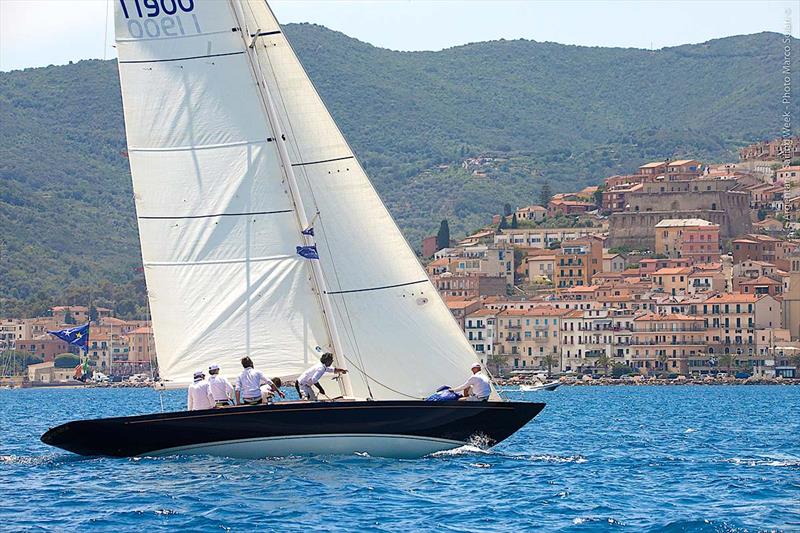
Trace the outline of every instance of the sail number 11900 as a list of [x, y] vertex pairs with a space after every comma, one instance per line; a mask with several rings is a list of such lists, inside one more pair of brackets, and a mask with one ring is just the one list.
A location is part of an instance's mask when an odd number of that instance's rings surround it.
[[185, 13], [191, 12], [194, 8], [194, 0], [119, 0], [122, 11], [126, 19], [138, 16], [139, 18], [146, 17], [156, 17], [162, 14], [167, 15], [175, 15], [179, 10]]

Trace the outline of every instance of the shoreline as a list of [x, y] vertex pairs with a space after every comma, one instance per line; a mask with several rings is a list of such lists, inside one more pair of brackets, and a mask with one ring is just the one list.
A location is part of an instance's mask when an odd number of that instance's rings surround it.
[[[563, 386], [706, 386], [710, 385], [715, 386], [749, 386], [756, 385], [787, 386], [800, 385], [800, 379], [778, 378], [760, 378], [752, 377], [744, 379], [728, 377], [722, 378], [711, 377], [697, 378], [675, 378], [671, 379], [639, 376], [635, 377], [618, 378], [604, 377], [595, 379], [585, 375], [583, 378], [563, 377], [552, 380], [559, 382]], [[540, 382], [532, 380], [518, 380], [514, 379], [506, 380], [497, 379], [496, 384], [503, 387], [540, 384]]]

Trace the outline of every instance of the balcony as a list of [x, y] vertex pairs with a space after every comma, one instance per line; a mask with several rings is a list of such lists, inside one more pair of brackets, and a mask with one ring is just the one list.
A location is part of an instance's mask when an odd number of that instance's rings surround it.
[[522, 326], [520, 325], [512, 325], [510, 324], [506, 326], [506, 329], [517, 330], [521, 330]]
[[506, 342], [516, 343], [521, 342], [521, 338], [517, 336], [508, 336], [503, 339]]

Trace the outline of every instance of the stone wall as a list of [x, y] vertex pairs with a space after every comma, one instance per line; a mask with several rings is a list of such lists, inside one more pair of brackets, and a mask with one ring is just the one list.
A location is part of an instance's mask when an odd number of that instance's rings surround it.
[[609, 247], [624, 246], [655, 249], [655, 224], [665, 219], [698, 218], [719, 224], [721, 242], [752, 231], [749, 206], [749, 193], [742, 191], [732, 190], [737, 183], [732, 180], [692, 180], [692, 181], [648, 183], [643, 191], [630, 194], [628, 211], [612, 214], [609, 220]]

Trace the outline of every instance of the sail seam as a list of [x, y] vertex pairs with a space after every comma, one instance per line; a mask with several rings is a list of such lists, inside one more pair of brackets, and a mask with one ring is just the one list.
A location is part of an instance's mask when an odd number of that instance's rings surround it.
[[229, 34], [231, 30], [220, 30], [218, 31], [211, 31], [199, 34], [179, 35], [167, 37], [160, 35], [158, 37], [146, 38], [148, 37], [140, 38], [132, 38], [119, 37], [115, 40], [120, 43], [133, 43], [138, 42], [161, 41], [170, 41], [182, 39], [196, 39], [199, 37], [205, 37], [222, 34]]
[[366, 288], [346, 290], [336, 291], [328, 291], [325, 293], [331, 295], [352, 293], [372, 291], [393, 288], [401, 287], [423, 283], [429, 282], [429, 280], [427, 279], [397, 284]]
[[295, 163], [292, 164], [292, 167], [299, 167], [312, 165], [325, 163], [339, 161], [343, 160], [354, 159], [354, 156], [344, 156], [342, 157], [334, 158], [323, 160], [313, 161], [309, 162]]
[[139, 216], [138, 219], [153, 220], [168, 220], [191, 219], [196, 219], [220, 217], [240, 216], [263, 215], [274, 214], [291, 213], [294, 211], [286, 209], [288, 210], [263, 211], [232, 213], [223, 213], [199, 215], [169, 216]]
[[177, 58], [161, 59], [139, 60], [131, 60], [119, 61], [120, 64], [154, 63], [165, 62], [169, 62], [189, 60], [220, 57], [245, 54], [245, 51], [232, 52], [197, 56], [193, 56]]
[[145, 267], [154, 266], [184, 266], [207, 265], [228, 264], [232, 264], [250, 262], [250, 263], [281, 260], [290, 259], [295, 259], [295, 255], [281, 255], [277, 256], [249, 258], [224, 259], [204, 261], [194, 261], [158, 262], [143, 261]]
[[205, 145], [187, 146], [163, 147], [129, 147], [127, 152], [167, 152], [180, 151], [201, 150], [223, 148], [243, 146], [269, 143], [271, 139], [262, 140], [238, 141], [227, 143], [222, 143]]

